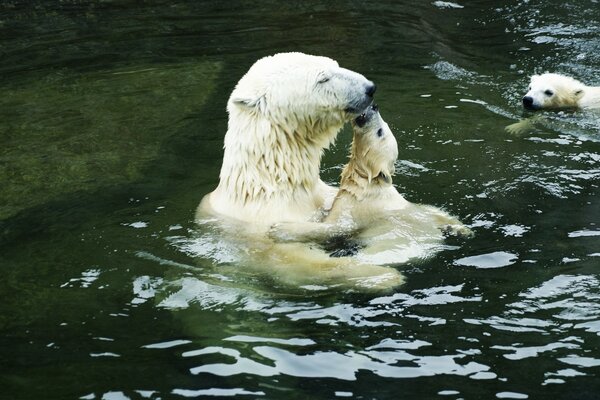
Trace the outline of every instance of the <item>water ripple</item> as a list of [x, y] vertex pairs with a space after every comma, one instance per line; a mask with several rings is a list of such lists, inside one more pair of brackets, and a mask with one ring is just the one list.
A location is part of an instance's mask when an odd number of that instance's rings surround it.
[[299, 355], [283, 349], [267, 346], [257, 346], [252, 349], [254, 353], [268, 360], [269, 366], [241, 356], [240, 351], [219, 347], [209, 347], [196, 351], [183, 353], [183, 357], [195, 357], [210, 354], [220, 354], [234, 359], [234, 363], [220, 363], [206, 364], [189, 369], [192, 374], [209, 373], [221, 376], [231, 376], [241, 374], [267, 376], [288, 375], [298, 377], [307, 377], [332, 378], [351, 381], [356, 380], [356, 374], [361, 370], [368, 370], [381, 377], [398, 378], [409, 378], [429, 376], [444, 374], [467, 376], [490, 371], [488, 366], [474, 362], [469, 362], [462, 364], [456, 361], [463, 359], [466, 355], [417, 356], [398, 349], [391, 351], [379, 351], [375, 350], [358, 352], [352, 351], [341, 353], [330, 351], [317, 351], [311, 354]]

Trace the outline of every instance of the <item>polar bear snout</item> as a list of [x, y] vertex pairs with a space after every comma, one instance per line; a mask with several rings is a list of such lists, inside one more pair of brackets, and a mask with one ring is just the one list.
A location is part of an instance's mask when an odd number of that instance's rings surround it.
[[351, 114], [355, 116], [362, 113], [371, 105], [373, 101], [373, 97], [377, 87], [373, 82], [363, 78], [366, 82], [362, 86], [362, 90], [357, 93], [355, 98], [351, 99], [345, 110], [346, 113]]
[[370, 80], [368, 84], [367, 84], [365, 93], [367, 96], [372, 98], [377, 88], [375, 84], [372, 82]]
[[346, 93], [344, 110], [348, 119], [353, 119], [363, 112], [372, 104], [374, 95], [377, 89], [375, 83], [359, 73], [343, 68], [337, 68], [333, 74], [333, 78], [330, 83], [338, 87], [338, 93]]
[[522, 98], [523, 106], [526, 108], [531, 109], [535, 109], [534, 101], [533, 97], [527, 95]]

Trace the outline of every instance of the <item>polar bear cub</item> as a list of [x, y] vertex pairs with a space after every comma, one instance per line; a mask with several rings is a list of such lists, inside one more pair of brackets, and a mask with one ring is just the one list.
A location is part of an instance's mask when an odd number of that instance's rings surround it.
[[329, 208], [337, 190], [325, 184], [319, 177], [321, 154], [334, 140], [343, 125], [361, 113], [372, 103], [376, 86], [359, 73], [340, 67], [337, 62], [329, 58], [298, 53], [281, 53], [258, 60], [238, 82], [229, 99], [227, 109], [229, 114], [228, 129], [224, 139], [224, 155], [217, 188], [202, 199], [197, 217], [220, 216], [243, 222], [246, 226], [265, 229], [273, 223], [281, 221], [307, 221], [313, 219], [324, 206]]
[[353, 121], [353, 139], [350, 159], [342, 171], [340, 187], [330, 212], [321, 223], [286, 223], [274, 224], [269, 233], [272, 238], [281, 241], [325, 241], [338, 237], [352, 237], [358, 240], [362, 249], [358, 252], [367, 255], [364, 260], [373, 263], [395, 263], [404, 262], [413, 257], [427, 257], [443, 238], [443, 233], [459, 234], [469, 236], [473, 233], [456, 218], [436, 207], [411, 203], [404, 198], [395, 188], [392, 183], [395, 162], [398, 156], [397, 142], [388, 125], [381, 117], [376, 106], [372, 106], [363, 114]]
[[594, 87], [588, 86], [573, 78], [555, 73], [545, 73], [541, 75], [533, 75], [531, 78], [528, 91], [522, 99], [523, 106], [528, 109], [534, 110], [547, 109], [552, 109], [556, 110], [565, 109], [593, 109], [600, 108], [600, 87]]

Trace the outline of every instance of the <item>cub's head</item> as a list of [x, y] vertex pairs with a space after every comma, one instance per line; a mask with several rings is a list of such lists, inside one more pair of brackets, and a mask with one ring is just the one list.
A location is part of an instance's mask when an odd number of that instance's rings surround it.
[[387, 183], [392, 183], [391, 178], [395, 169], [394, 164], [398, 156], [397, 142], [387, 123], [381, 118], [377, 105], [372, 105], [362, 114], [357, 117], [353, 122], [353, 137], [351, 161], [357, 163], [367, 173], [369, 181], [376, 178], [380, 178]]
[[258, 60], [241, 79], [232, 93], [228, 103], [229, 119], [245, 115], [258, 119], [257, 123], [268, 122], [287, 132], [311, 135], [333, 130], [334, 136], [341, 126], [364, 111], [372, 102], [376, 87], [373, 83], [358, 73], [339, 67], [338, 63], [330, 58], [297, 53], [281, 53]]
[[561, 109], [570, 109], [577, 108], [580, 98], [583, 96], [585, 87], [582, 83], [570, 77], [553, 73], [547, 73], [540, 75], [533, 75], [529, 84], [528, 91], [522, 99], [524, 107], [531, 110], [550, 109], [558, 110]]

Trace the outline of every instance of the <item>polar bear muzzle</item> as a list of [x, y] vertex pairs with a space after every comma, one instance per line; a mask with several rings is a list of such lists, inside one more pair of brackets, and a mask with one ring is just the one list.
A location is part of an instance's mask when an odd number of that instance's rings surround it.
[[525, 108], [533, 110], [538, 109], [541, 107], [535, 105], [534, 103], [534, 99], [530, 96], [524, 96], [522, 99], [523, 105]]
[[352, 101], [344, 111], [349, 114], [358, 114], [362, 112], [368, 108], [373, 102], [373, 97], [377, 87], [373, 82], [367, 80], [367, 83], [365, 84], [363, 96]]

